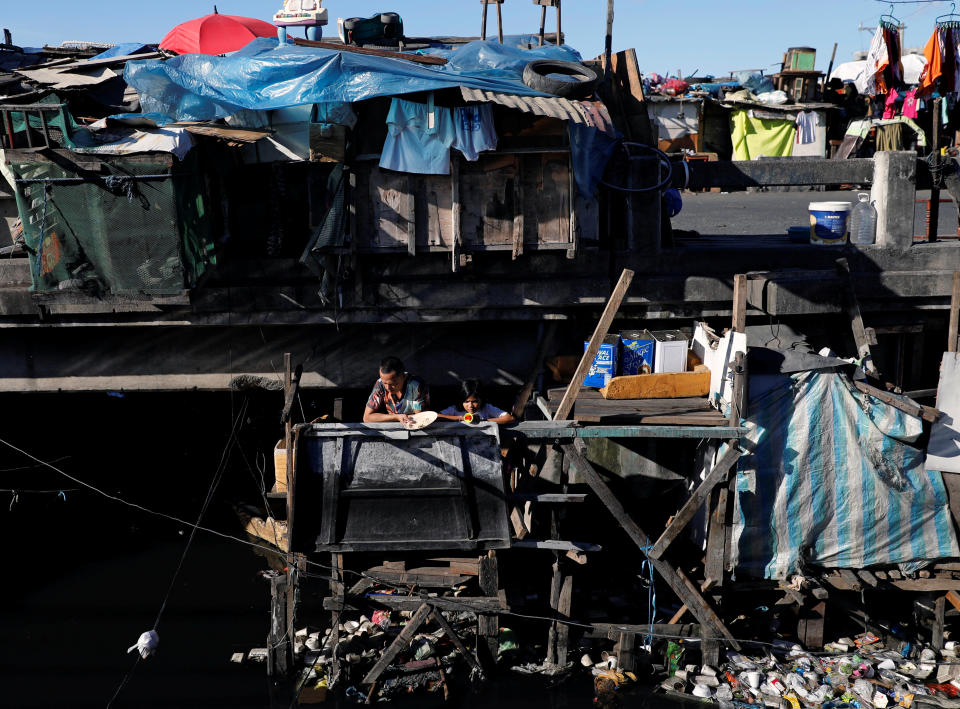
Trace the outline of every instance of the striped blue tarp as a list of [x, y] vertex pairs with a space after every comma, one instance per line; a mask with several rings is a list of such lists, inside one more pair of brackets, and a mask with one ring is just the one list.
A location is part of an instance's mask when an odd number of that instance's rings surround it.
[[784, 580], [807, 564], [835, 568], [855, 568], [955, 557], [960, 554], [941, 474], [924, 470], [924, 451], [912, 445], [923, 431], [921, 421], [855, 389], [847, 375], [828, 370], [784, 376], [779, 383], [750, 401], [751, 453], [741, 457], [737, 473], [732, 553], [737, 569], [751, 575]]

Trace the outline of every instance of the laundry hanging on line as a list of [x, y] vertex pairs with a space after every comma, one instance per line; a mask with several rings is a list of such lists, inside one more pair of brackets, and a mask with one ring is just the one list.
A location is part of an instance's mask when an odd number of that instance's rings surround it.
[[902, 49], [902, 27], [886, 22], [880, 22], [872, 39], [866, 60], [866, 66], [854, 82], [859, 94], [875, 96], [885, 94], [892, 88], [903, 84], [903, 71], [901, 59]]
[[946, 25], [938, 25], [935, 29], [924, 48], [924, 56], [927, 63], [921, 75], [917, 95], [926, 96], [938, 90], [941, 95], [960, 93], [960, 67], [958, 67], [958, 55], [957, 44], [960, 39], [960, 29], [950, 24]]

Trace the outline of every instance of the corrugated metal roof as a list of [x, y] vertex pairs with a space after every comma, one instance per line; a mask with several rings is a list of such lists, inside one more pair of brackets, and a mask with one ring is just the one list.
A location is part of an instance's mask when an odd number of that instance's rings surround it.
[[[582, 106], [583, 102], [557, 97], [539, 97], [523, 96], [493, 92], [465, 87], [461, 87], [463, 100], [477, 102], [493, 102], [515, 109], [531, 113], [598, 127], [588, 111]], [[600, 113], [606, 124], [611, 126], [611, 121], [605, 106], [599, 102], [589, 102], [593, 110]]]

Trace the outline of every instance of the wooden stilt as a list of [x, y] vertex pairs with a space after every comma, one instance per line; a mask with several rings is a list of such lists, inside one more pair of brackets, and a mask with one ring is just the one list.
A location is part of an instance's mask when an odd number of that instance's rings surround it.
[[[671, 566], [663, 560], [650, 557], [656, 571], [668, 584], [681, 601], [687, 605], [703, 627], [703, 635], [710, 637], [723, 637], [729, 646], [739, 650], [739, 644], [716, 613], [682, 570]], [[638, 548], [646, 553], [650, 548], [650, 539], [643, 531], [628, 515], [619, 501], [586, 458], [576, 446], [567, 444], [561, 447], [566, 455], [604, 505]]]
[[[495, 614], [479, 614], [478, 619], [478, 635], [486, 641], [477, 643], [477, 650], [484, 664], [489, 667], [493, 667], [497, 661], [499, 646], [499, 616]], [[479, 564], [478, 582], [484, 597], [496, 597], [499, 591], [499, 579], [496, 553], [491, 550], [485, 557], [481, 557]]]

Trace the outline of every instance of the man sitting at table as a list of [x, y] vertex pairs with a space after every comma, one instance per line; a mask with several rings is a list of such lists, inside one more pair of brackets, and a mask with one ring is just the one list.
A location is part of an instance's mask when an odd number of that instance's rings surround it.
[[410, 423], [410, 415], [429, 408], [429, 388], [423, 380], [406, 372], [403, 362], [396, 357], [388, 356], [381, 361], [379, 369], [379, 377], [367, 401], [363, 417], [363, 422], [391, 422]]

